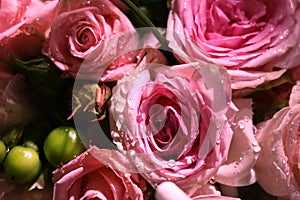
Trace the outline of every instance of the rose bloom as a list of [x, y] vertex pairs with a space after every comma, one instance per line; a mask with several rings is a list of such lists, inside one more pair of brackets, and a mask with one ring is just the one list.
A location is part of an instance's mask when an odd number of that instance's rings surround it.
[[255, 137], [255, 131], [252, 118], [253, 113], [252, 110], [252, 99], [242, 98], [244, 99], [233, 99], [233, 102], [236, 107], [237, 111], [231, 109], [229, 114], [227, 115], [232, 129], [234, 133], [233, 138], [231, 142], [227, 160], [221, 165], [215, 177], [215, 181], [222, 184], [235, 187], [246, 186], [252, 184], [256, 182], [256, 176], [254, 166], [261, 150], [261, 148], [258, 143]]
[[232, 136], [232, 132], [226, 120], [225, 114], [231, 101], [229, 80], [225, 71], [214, 66], [199, 68], [199, 63], [180, 65], [170, 67], [158, 64], [148, 64], [139, 66], [121, 79], [113, 89], [111, 101], [110, 116], [112, 136], [120, 151], [128, 156], [137, 169], [154, 187], [164, 181], [172, 181], [182, 188], [187, 188], [196, 184], [200, 185], [208, 182], [226, 158]]
[[27, 1], [23, 0], [2, 0], [0, 4], [0, 45], [1, 49], [0, 54], [0, 61], [11, 62], [10, 57], [21, 59], [28, 59], [41, 54], [40, 53], [47, 29], [49, 28], [53, 18], [58, 1], [49, 1], [31, 0]]
[[284, 196], [289, 195], [290, 199], [300, 199], [300, 184], [299, 153], [300, 113], [300, 82], [296, 82], [298, 83], [293, 87], [289, 102], [289, 106], [282, 109], [275, 114], [272, 119], [269, 120], [258, 125], [257, 139], [262, 149], [256, 164], [255, 166], [258, 182], [265, 191], [275, 196]]
[[[237, 198], [222, 196], [219, 194], [209, 194], [196, 196], [191, 198], [189, 195], [189, 194], [184, 193], [177, 185], [172, 182], [167, 182], [164, 182], [157, 186], [157, 188], [155, 192], [155, 199], [160, 200], [171, 199], [190, 200], [213, 200], [239, 200], [239, 198]], [[205, 188], [205, 190], [210, 190], [208, 185], [208, 187]]]
[[[119, 66], [113, 66], [110, 68], [126, 67], [127, 62], [130, 64], [136, 61], [136, 56], [138, 52], [130, 52], [130, 49], [126, 47], [126, 43], [130, 41], [130, 35], [135, 33], [135, 30], [129, 19], [112, 3], [108, 0], [80, 0], [72, 1], [65, 0], [60, 1], [59, 10], [59, 14], [53, 23], [51, 29], [47, 43], [44, 48], [43, 52], [52, 60], [57, 67], [63, 71], [65, 77], [75, 77], [82, 64], [85, 66], [86, 73], [92, 76], [94, 73], [103, 73], [104, 69], [100, 72], [95, 68], [97, 67], [108, 68], [115, 58], [121, 57], [117, 62]], [[126, 53], [119, 54], [127, 49], [128, 49], [126, 56], [120, 57]], [[129, 32], [129, 35], [122, 37], [123, 32]], [[117, 77], [121, 70], [115, 73]], [[87, 74], [84, 78], [88, 78]], [[109, 78], [115, 79], [113, 76]]]
[[34, 107], [35, 103], [33, 96], [37, 95], [33, 93], [32, 89], [29, 85], [24, 79], [26, 79], [20, 74], [14, 74], [10, 68], [5, 66], [0, 66], [0, 119], [1, 123], [0, 130], [1, 133], [12, 126], [17, 124], [24, 125], [33, 121], [37, 116], [37, 112]]
[[[299, 1], [295, 0], [261, 1], [254, 0], [248, 1], [214, 1], [182, 0], [173, 0], [171, 4], [171, 9], [168, 20], [168, 27], [167, 38], [170, 42], [170, 47], [175, 51], [180, 48], [189, 56], [197, 60], [205, 60], [228, 68], [232, 83], [232, 89], [238, 89], [249, 87], [253, 88], [267, 81], [277, 79], [288, 69], [299, 67], [300, 59], [300, 8]], [[184, 59], [184, 53], [179, 55], [181, 59]], [[299, 75], [293, 78], [300, 79]]]
[[130, 169], [130, 164], [126, 158], [123, 155], [116, 151], [104, 149], [99, 149], [96, 147], [91, 147], [91, 148], [60, 168], [56, 169], [53, 173], [54, 188], [53, 199], [57, 199], [61, 200], [68, 199], [108, 199], [112, 200], [127, 199], [138, 200], [147, 199], [146, 189], [147, 190], [146, 182], [140, 175], [133, 173], [134, 174], [129, 173]]

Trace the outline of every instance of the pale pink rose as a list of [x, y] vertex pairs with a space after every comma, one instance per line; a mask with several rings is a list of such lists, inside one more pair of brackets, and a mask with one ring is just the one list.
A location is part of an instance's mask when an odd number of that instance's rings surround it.
[[146, 182], [140, 175], [128, 173], [130, 171], [130, 164], [126, 158], [123, 155], [116, 151], [105, 149], [99, 149], [95, 147], [91, 147], [91, 148], [60, 168], [56, 169], [53, 173], [54, 188], [53, 195], [53, 199], [63, 200], [66, 199], [98, 199], [121, 200], [121, 199], [128, 200], [140, 200], [147, 199], [147, 192], [146, 194], [147, 187]]
[[20, 59], [27, 59], [42, 54], [40, 53], [43, 41], [45, 37], [46, 32], [49, 28], [55, 14], [56, 8], [58, 1], [54, 0], [49, 1], [33, 0], [2, 0], [0, 4], [0, 45], [1, 49], [0, 54], [0, 60], [7, 62], [10, 62], [10, 57], [14, 57]]
[[252, 184], [256, 182], [255, 172], [253, 168], [258, 156], [261, 149], [255, 137], [254, 127], [252, 117], [253, 114], [252, 109], [252, 99], [233, 99], [233, 104], [237, 107], [238, 111], [232, 111], [230, 115], [233, 118], [229, 118], [229, 121], [234, 134], [230, 147], [228, 159], [221, 165], [215, 177], [215, 181], [228, 186], [232, 186], [236, 187], [245, 186]]
[[289, 106], [282, 109], [275, 114], [272, 119], [269, 120], [258, 125], [257, 141], [258, 140], [262, 150], [256, 163], [255, 168], [258, 182], [265, 191], [275, 196], [284, 196], [289, 195], [290, 199], [300, 199], [300, 181], [299, 158], [299, 152], [300, 112], [300, 82], [296, 82], [298, 83], [293, 87], [291, 96], [290, 97]]
[[33, 121], [37, 116], [37, 111], [34, 107], [35, 103], [33, 96], [34, 97], [33, 89], [31, 88], [29, 84], [21, 74], [14, 74], [10, 68], [4, 66], [0, 66], [0, 119], [1, 123], [0, 130], [0, 135], [4, 131], [12, 126], [17, 124], [24, 125]]
[[[223, 196], [219, 193], [213, 188], [209, 188], [212, 186], [208, 184], [200, 187], [200, 184], [194, 188], [193, 194], [189, 193], [185, 193], [186, 191], [181, 190], [177, 185], [172, 182], [170, 182], [166, 181], [157, 186], [157, 188], [155, 192], [155, 199], [158, 200], [172, 200], [176, 199], [185, 200], [198, 200], [202, 199], [211, 200], [239, 200], [239, 198], [238, 198]], [[195, 194], [195, 192], [197, 193], [199, 194]]]
[[193, 185], [208, 182], [226, 158], [232, 136], [232, 132], [227, 122], [225, 114], [231, 101], [229, 79], [224, 69], [219, 69], [214, 66], [202, 66], [198, 63], [173, 66], [166, 66], [154, 63], [139, 66], [121, 79], [113, 89], [111, 101], [110, 116], [112, 132], [112, 136], [120, 151], [128, 156], [137, 169], [154, 187], [164, 181], [172, 181], [184, 189]]
[[[111, 63], [107, 61], [107, 59], [111, 58], [111, 62], [118, 57], [121, 66], [113, 66], [117, 68], [127, 67], [127, 63], [131, 64], [136, 61], [136, 56], [138, 52], [134, 53], [134, 52], [129, 53], [130, 49], [125, 46], [130, 40], [130, 36], [135, 33], [135, 30], [129, 19], [112, 3], [108, 0], [76, 0], [74, 1], [64, 0], [60, 1], [59, 14], [53, 23], [51, 29], [47, 43], [44, 48], [43, 52], [53, 61], [55, 65], [63, 71], [65, 77], [75, 77], [79, 69], [84, 62], [89, 62], [84, 65], [90, 67], [91, 75], [95, 74], [95, 69], [101, 65], [105, 64], [104, 69], [108, 68]], [[124, 49], [128, 49], [124, 58], [119, 58], [123, 54], [119, 55]], [[124, 33], [129, 33], [129, 35], [122, 37]], [[96, 74], [99, 72], [96, 69]], [[97, 59], [93, 57], [99, 57]]]
[[[227, 67], [233, 83], [233, 89], [240, 89], [246, 87], [255, 87], [263, 81], [269, 81], [275, 79], [287, 69], [291, 69], [299, 66], [300, 62], [300, 6], [299, 1], [294, 0], [262, 1], [253, 0], [249, 1], [240, 1], [236, 2], [204, 0], [173, 0], [171, 4], [171, 9], [168, 20], [167, 38], [170, 42], [170, 46], [183, 60], [186, 55], [194, 59], [212, 62], [218, 65]], [[246, 76], [246, 84], [241, 79], [247, 73], [251, 74]], [[178, 49], [182, 49], [184, 53], [178, 51]]]

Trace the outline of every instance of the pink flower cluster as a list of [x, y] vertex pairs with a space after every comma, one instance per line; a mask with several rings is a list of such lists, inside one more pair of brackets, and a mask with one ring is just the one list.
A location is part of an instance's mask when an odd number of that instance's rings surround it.
[[[109, 134], [115, 149], [108, 149], [95, 145], [100, 138], [89, 138], [90, 147], [82, 154], [53, 172], [53, 199], [149, 199], [161, 183], [172, 181], [191, 199], [204, 198], [227, 198], [221, 186], [240, 187], [258, 183], [262, 189], [271, 195], [296, 199], [300, 198], [299, 138], [300, 130], [300, 3], [296, 0], [261, 1], [257, 0], [245, 1], [177, 0], [165, 1], [170, 4], [167, 26], [156, 30], [168, 45], [168, 49], [154, 37], [150, 28], [141, 28], [126, 15], [129, 9], [119, 1], [97, 0], [15, 0], [11, 1], [1, 0], [0, 5], [0, 111], [1, 131], [17, 123], [29, 124], [37, 117], [39, 111], [34, 107], [35, 102], [26, 78], [15, 70], [12, 57], [25, 61], [45, 56], [60, 70], [62, 79], [95, 81], [110, 88], [109, 93], [97, 91], [96, 98], [91, 100], [93, 107], [97, 107], [95, 114], [100, 121], [99, 115], [105, 113], [101, 118], [109, 128]], [[77, 110], [70, 117], [73, 121], [82, 112]], [[289, 102], [278, 107], [282, 101]], [[230, 196], [239, 198], [237, 193]]]

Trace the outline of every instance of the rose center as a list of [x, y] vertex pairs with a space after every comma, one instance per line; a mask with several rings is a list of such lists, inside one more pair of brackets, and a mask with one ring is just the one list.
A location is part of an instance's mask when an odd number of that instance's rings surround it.
[[[178, 119], [180, 116], [180, 110], [178, 102], [175, 94], [166, 88], [160, 86], [156, 86], [152, 91], [149, 96], [146, 97], [141, 104], [140, 109], [140, 113], [146, 113], [146, 117], [144, 122], [147, 127], [147, 130], [150, 135], [148, 136], [153, 137], [154, 141], [158, 147], [162, 148], [167, 145], [172, 141], [176, 134], [179, 128], [179, 123]], [[153, 143], [153, 148], [155, 148]]]
[[81, 49], [81, 51], [85, 51], [95, 44], [97, 40], [93, 31], [91, 27], [86, 27], [77, 32], [77, 42]]
[[[208, 11], [206, 37], [210, 38], [212, 33], [214, 37], [220, 37], [221, 38], [225, 36], [238, 36], [251, 33], [256, 31], [260, 31], [265, 24], [266, 23], [262, 23], [262, 19], [266, 14], [266, 5], [262, 2], [254, 0], [251, 0], [251, 3], [247, 2], [233, 2], [235, 3], [224, 1], [215, 1], [211, 2], [210, 10]], [[252, 4], [254, 6], [248, 6]], [[216, 39], [212, 38], [210, 39]]]

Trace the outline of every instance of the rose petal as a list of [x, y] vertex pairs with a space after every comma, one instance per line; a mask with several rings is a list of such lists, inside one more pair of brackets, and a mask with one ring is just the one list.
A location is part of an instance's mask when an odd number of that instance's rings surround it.
[[236, 113], [235, 118], [231, 122], [231, 126], [234, 133], [232, 141], [230, 145], [229, 155], [227, 160], [220, 167], [216, 175], [215, 176], [215, 180], [225, 185], [234, 186], [244, 186], [252, 184], [256, 181], [255, 174], [253, 167], [258, 156], [260, 149], [259, 145], [255, 138], [253, 130], [255, 129], [252, 123], [252, 103], [251, 99], [234, 99], [234, 104], [238, 107], [239, 111]]

